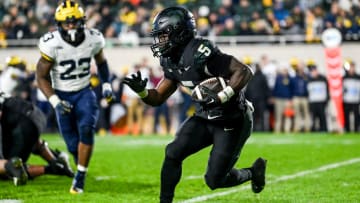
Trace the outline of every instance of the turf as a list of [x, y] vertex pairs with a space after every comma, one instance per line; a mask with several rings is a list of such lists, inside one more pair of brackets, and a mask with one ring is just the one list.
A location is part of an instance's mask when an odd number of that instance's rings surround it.
[[[257, 157], [262, 156], [268, 160], [267, 177], [267, 185], [262, 193], [254, 195], [251, 191], [249, 182], [237, 187], [211, 191], [205, 184], [202, 177], [205, 171], [210, 147], [186, 159], [183, 165], [183, 173], [181, 181], [177, 187], [175, 202], [214, 202], [218, 203], [245, 202], [297, 202], [301, 203], [336, 202], [360, 202], [360, 135], [348, 134], [340, 136], [329, 134], [307, 134], [285, 135], [264, 134], [254, 133], [243, 149], [241, 156], [236, 166], [240, 168], [250, 166]], [[160, 170], [166, 144], [174, 138], [172, 136], [114, 136], [97, 137], [95, 149], [86, 182], [85, 193], [77, 196], [69, 195], [69, 188], [72, 180], [66, 177], [56, 176], [42, 176], [28, 182], [27, 186], [17, 187], [13, 186], [11, 181], [0, 181], [0, 202], [8, 199], [31, 203], [48, 202], [53, 203], [62, 202], [95, 202], [104, 203], [125, 202], [139, 202], [143, 203], [158, 202]], [[45, 135], [44, 137], [52, 148], [58, 148], [65, 151], [65, 146], [61, 138], [57, 135]], [[28, 163], [37, 164], [46, 164], [39, 158], [33, 155]]]

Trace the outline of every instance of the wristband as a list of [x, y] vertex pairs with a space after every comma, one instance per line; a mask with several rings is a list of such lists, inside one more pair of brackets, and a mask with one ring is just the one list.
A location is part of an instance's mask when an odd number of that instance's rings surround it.
[[55, 95], [50, 96], [49, 99], [48, 99], [50, 103], [53, 107], [53, 108], [57, 108], [56, 107], [61, 101], [58, 96], [54, 94]]
[[148, 91], [149, 90], [145, 89], [144, 90], [138, 93], [137, 93], [141, 99], [147, 97], [148, 95]]
[[218, 96], [222, 104], [223, 103], [224, 103], [228, 101], [235, 93], [231, 86], [227, 86], [227, 87], [218, 93]]

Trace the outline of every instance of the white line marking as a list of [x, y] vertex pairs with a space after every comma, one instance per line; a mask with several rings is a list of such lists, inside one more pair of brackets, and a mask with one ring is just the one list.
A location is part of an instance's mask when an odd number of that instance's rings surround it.
[[98, 176], [94, 178], [96, 179], [94, 180], [100, 181], [114, 179], [118, 176]]
[[188, 180], [200, 179], [204, 178], [204, 176], [198, 175], [191, 175], [186, 177], [183, 179]]
[[[282, 176], [276, 179], [271, 181], [267, 181], [267, 185], [289, 180], [315, 173], [322, 172], [340, 167], [360, 162], [360, 156], [359, 158], [355, 158], [345, 161], [331, 164], [322, 166], [318, 168], [309, 170], [301, 171], [295, 174]], [[252, 188], [251, 187], [250, 185], [246, 185], [233, 189], [221, 192], [214, 193], [212, 194], [204, 195], [196, 197], [186, 200], [182, 201], [182, 203], [189, 203], [205, 201], [206, 200], [221, 196], [225, 196], [236, 192], [248, 189]]]

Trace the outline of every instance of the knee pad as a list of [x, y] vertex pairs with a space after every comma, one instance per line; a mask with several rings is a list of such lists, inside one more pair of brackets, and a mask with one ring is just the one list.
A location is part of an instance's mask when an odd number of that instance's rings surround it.
[[92, 127], [88, 126], [83, 126], [81, 127], [80, 128], [80, 142], [81, 142], [88, 145], [92, 145], [94, 142], [94, 137], [95, 131]]

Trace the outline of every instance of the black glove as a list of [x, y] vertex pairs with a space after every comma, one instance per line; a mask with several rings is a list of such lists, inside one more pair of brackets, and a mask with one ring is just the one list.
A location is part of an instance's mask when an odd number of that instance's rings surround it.
[[200, 92], [202, 92], [204, 96], [205, 97], [201, 100], [197, 100], [196, 102], [200, 103], [200, 105], [207, 109], [213, 108], [221, 105], [221, 101], [217, 94], [208, 88], [204, 86], [200, 86]]
[[139, 72], [138, 70], [136, 74], [132, 74], [131, 77], [126, 77], [123, 79], [123, 83], [127, 85], [134, 91], [137, 93], [139, 93], [145, 90], [146, 85], [148, 80], [147, 78], [143, 79], [142, 79], [140, 70]]
[[63, 115], [66, 114], [70, 113], [73, 106], [67, 101], [61, 100], [63, 101], [61, 101], [56, 105], [56, 109], [59, 113]]

